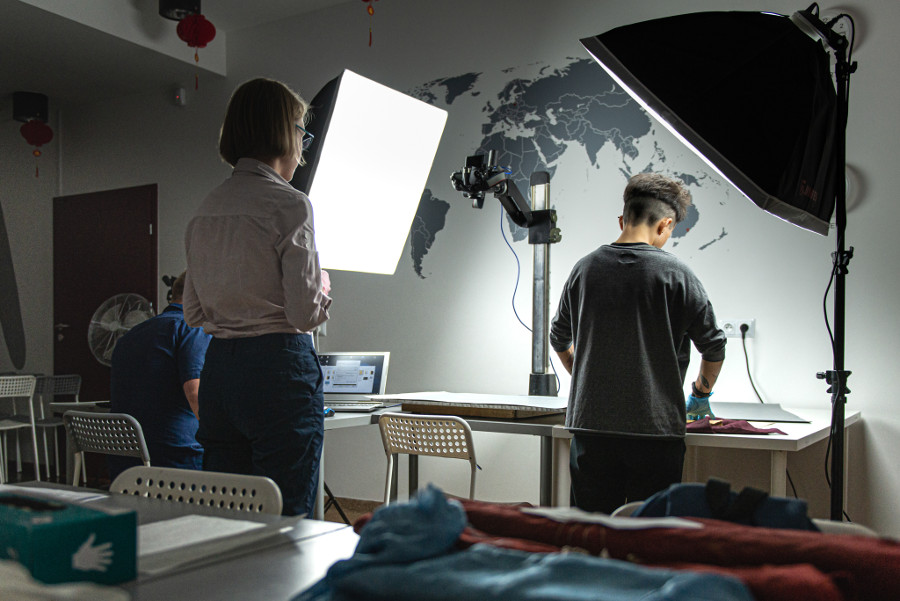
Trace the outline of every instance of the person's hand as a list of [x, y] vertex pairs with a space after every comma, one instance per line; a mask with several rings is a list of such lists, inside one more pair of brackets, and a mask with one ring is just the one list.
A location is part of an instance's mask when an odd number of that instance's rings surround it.
[[331, 288], [330, 276], [327, 271], [321, 270], [322, 291], [326, 296], [330, 294]]
[[710, 408], [709, 402], [709, 398], [712, 394], [710, 392], [708, 397], [700, 398], [691, 393], [686, 402], [686, 411], [688, 420], [696, 420], [701, 419], [704, 417], [715, 417]]

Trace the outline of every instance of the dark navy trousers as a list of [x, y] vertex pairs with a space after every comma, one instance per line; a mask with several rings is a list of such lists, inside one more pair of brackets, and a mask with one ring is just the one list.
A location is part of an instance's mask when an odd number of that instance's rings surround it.
[[570, 451], [571, 505], [590, 512], [600, 512], [608, 514], [627, 502], [644, 500], [672, 484], [681, 482], [685, 450], [684, 439], [653, 439], [638, 437], [574, 434]]
[[284, 515], [312, 514], [316, 496], [320, 458], [324, 437], [324, 424], [321, 368], [310, 336], [303, 334], [270, 334], [255, 337], [235, 339], [213, 339], [208, 348], [200, 383], [198, 440], [204, 447], [203, 470], [259, 475], [272, 478], [282, 490]]

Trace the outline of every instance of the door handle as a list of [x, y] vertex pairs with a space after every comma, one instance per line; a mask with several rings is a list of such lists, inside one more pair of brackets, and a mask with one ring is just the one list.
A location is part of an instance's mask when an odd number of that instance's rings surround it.
[[58, 323], [54, 326], [57, 332], [56, 339], [60, 342], [64, 340], [64, 336], [63, 331], [66, 328], [70, 327], [69, 324]]

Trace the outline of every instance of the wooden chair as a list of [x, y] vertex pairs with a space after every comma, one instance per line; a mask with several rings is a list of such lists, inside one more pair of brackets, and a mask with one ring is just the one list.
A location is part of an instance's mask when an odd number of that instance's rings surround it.
[[[465, 421], [458, 417], [396, 413], [383, 413], [379, 418], [379, 425], [383, 444], [388, 461], [385, 488], [385, 503], [390, 503], [395, 458], [400, 454], [433, 456], [466, 460], [470, 465], [471, 473], [469, 491], [469, 498], [474, 499], [476, 473], [477, 467], [471, 429]], [[412, 496], [415, 491], [409, 491]]]

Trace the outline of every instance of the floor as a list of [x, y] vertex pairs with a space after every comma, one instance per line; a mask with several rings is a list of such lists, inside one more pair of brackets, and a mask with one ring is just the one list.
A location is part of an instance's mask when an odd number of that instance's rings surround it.
[[[382, 504], [380, 501], [369, 501], [356, 499], [342, 498], [338, 497], [338, 503], [351, 524], [352, 524], [361, 516], [371, 512]], [[342, 518], [334, 506], [325, 511], [325, 520], [335, 522], [343, 522]]]

